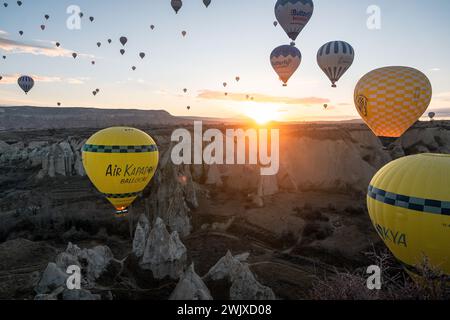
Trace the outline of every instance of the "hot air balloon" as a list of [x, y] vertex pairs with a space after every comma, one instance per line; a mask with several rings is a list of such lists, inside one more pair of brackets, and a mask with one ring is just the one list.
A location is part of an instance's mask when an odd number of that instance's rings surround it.
[[4, 54], [2, 58], [5, 60], [6, 58], [6, 56]]
[[171, 0], [171, 5], [174, 10], [175, 10], [176, 14], [178, 13], [178, 12], [181, 8], [183, 4], [181, 0]]
[[120, 39], [120, 42], [124, 47], [128, 41], [127, 37], [122, 36]]
[[112, 41], [113, 40], [109, 39], [107, 40], [110, 45], [112, 42]]
[[278, 21], [285, 31], [290, 38], [295, 41], [300, 33], [307, 24], [311, 18], [314, 10], [314, 5], [312, 0], [278, 0], [275, 5], [275, 14]]
[[79, 15], [80, 18], [83, 18], [84, 14], [83, 12], [80, 12]]
[[61, 103], [59, 102], [58, 101], [57, 106], [61, 106]]
[[224, 95], [227, 96], [228, 96], [228, 92], [225, 92]]
[[324, 104], [324, 106], [323, 106], [325, 110], [328, 108], [328, 104]]
[[22, 5], [22, 1], [17, 1], [17, 5], [20, 6]]
[[287, 83], [291, 77], [299, 67], [301, 63], [302, 57], [301, 53], [295, 46], [291, 45], [283, 45], [274, 49], [270, 57], [271, 62], [272, 66], [278, 75], [280, 79], [283, 83], [283, 86], [287, 86]]
[[23, 31], [19, 31], [19, 33], [21, 36], [25, 33]]
[[144, 52], [141, 52], [139, 55], [141, 59], [144, 59], [146, 55]]
[[31, 77], [27, 76], [21, 76], [18, 80], [18, 84], [19, 86], [25, 93], [26, 95], [34, 86], [34, 81]]
[[97, 42], [97, 45], [100, 49], [101, 46], [101, 42]]
[[91, 16], [89, 19], [92, 23], [95, 19], [95, 18]]
[[124, 55], [125, 54], [125, 50], [123, 49], [120, 50], [121, 55]]
[[56, 47], [60, 47], [60, 43], [58, 42], [55, 43]]
[[436, 113], [434, 112], [429, 112], [428, 117], [429, 117], [431, 121], [433, 121], [436, 115]]
[[235, 78], [236, 82], [239, 82], [240, 81], [240, 77], [238, 76]]
[[0, 82], [3, 78], [2, 75], [1, 77], [0, 75]]
[[273, 22], [274, 27], [277, 27], [278, 26], [278, 22], [276, 21]]
[[184, 88], [183, 91], [185, 93], [187, 93], [188, 89], [186, 88]]
[[190, 110], [192, 108], [189, 106], [187, 106], [187, 110]]
[[42, 31], [44, 31], [46, 27], [45, 25], [41, 25], [40, 27]]
[[156, 28], [154, 27], [156, 26], [152, 25], [150, 26], [151, 30], [154, 30]]
[[322, 46], [319, 50], [317, 54], [317, 61], [320, 67], [332, 82], [332, 87], [336, 89], [336, 83], [350, 67], [353, 63], [354, 59], [354, 51], [351, 45], [343, 41], [332, 41]]
[[211, 0], [203, 0], [203, 2], [206, 7], [207, 9], [211, 3]]
[[72, 53], [72, 57], [75, 59], [76, 59], [78, 55], [76, 54], [78, 53]]
[[47, 14], [44, 16], [45, 20], [49, 20], [50, 16]]
[[109, 200], [116, 210], [116, 214], [120, 216], [127, 212], [127, 208], [131, 205], [151, 180], [154, 175], [158, 165], [159, 158], [159, 154], [157, 146], [154, 140], [144, 132], [137, 129], [124, 127], [115, 127], [100, 131], [95, 134], [87, 141], [82, 150], [82, 159], [85, 170], [89, 178], [97, 189], [101, 193]]
[[182, 36], [185, 37], [186, 37], [187, 33], [186, 31], [182, 31]]
[[4, 3], [4, 6], [5, 8], [8, 7], [8, 3]]
[[450, 222], [450, 171], [450, 156], [439, 154], [421, 154], [401, 158], [386, 165], [375, 175], [370, 183], [367, 198], [367, 204], [370, 217], [375, 228], [385, 244], [409, 272], [417, 275], [421, 273], [420, 267], [426, 257], [431, 267], [439, 269], [446, 275], [450, 275], [450, 234], [449, 230]]
[[134, 66], [132, 66], [132, 70], [135, 71], [136, 69], [136, 67]]
[[404, 134], [424, 113], [427, 109], [431, 101], [432, 93], [432, 87], [428, 78], [421, 72], [415, 69], [407, 67], [387, 67], [374, 70], [363, 76], [356, 86], [354, 94], [355, 105], [362, 118], [374, 133], [382, 142], [386, 146], [394, 140]]
[[97, 88], [95, 91], [96, 91], [97, 93], [101, 90]]
[[223, 84], [223, 87], [227, 87], [227, 83], [225, 81]]
[[95, 65], [96, 62], [95, 61], [91, 61], [91, 64], [94, 65]]
[[96, 96], [98, 92], [94, 90], [92, 93], [95, 97]]

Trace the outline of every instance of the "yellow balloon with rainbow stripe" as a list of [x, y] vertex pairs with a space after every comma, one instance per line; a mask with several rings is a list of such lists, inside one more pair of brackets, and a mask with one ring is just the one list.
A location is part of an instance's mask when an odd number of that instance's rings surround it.
[[131, 205], [152, 179], [158, 166], [159, 154], [157, 146], [155, 142], [149, 135], [142, 131], [134, 128], [124, 127], [114, 127], [99, 131], [89, 138], [82, 150], [82, 158], [84, 167], [87, 174], [91, 181], [100, 193], [102, 193], [112, 204], [116, 208], [118, 216], [127, 213], [127, 209]]
[[375, 175], [370, 184], [367, 199], [367, 203], [370, 217], [377, 232], [393, 254], [405, 267], [411, 273], [420, 275], [423, 262], [427, 260], [432, 267], [450, 276], [450, 159], [450, 155], [432, 154], [423, 154], [413, 156], [403, 157], [388, 164]]
[[356, 86], [354, 94], [354, 99], [357, 110], [362, 118], [367, 124], [376, 136], [383, 138], [398, 138], [404, 134], [426, 111], [431, 101], [432, 95], [432, 87], [430, 82], [426, 75], [416, 69], [408, 67], [387, 67], [374, 70], [363, 76]]

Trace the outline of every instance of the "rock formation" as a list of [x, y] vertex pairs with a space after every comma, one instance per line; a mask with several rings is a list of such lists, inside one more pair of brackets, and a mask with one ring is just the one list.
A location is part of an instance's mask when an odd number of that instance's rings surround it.
[[231, 284], [230, 293], [230, 300], [275, 300], [275, 295], [271, 289], [260, 284], [256, 279], [246, 262], [248, 258], [249, 254], [247, 253], [236, 256], [234, 256], [228, 251], [226, 255], [217, 262], [207, 273], [204, 278], [207, 281], [213, 281], [226, 280]]
[[[37, 295], [34, 299], [43, 300], [49, 300], [58, 299], [60, 295], [64, 300], [100, 300], [100, 295], [92, 294], [89, 290], [94, 289], [96, 285], [96, 281], [105, 275], [110, 270], [110, 266], [114, 263], [120, 264], [121, 262], [115, 260], [111, 251], [107, 246], [97, 246], [91, 249], [81, 249], [77, 246], [69, 243], [67, 249], [56, 257], [56, 263], [49, 263], [43, 273], [35, 289]], [[78, 266], [81, 270], [81, 289], [75, 290], [68, 290], [66, 282], [70, 274], [66, 273], [68, 266]]]
[[203, 281], [196, 273], [194, 269], [193, 263], [185, 272], [179, 281], [174, 291], [171, 295], [169, 299], [172, 300], [212, 300], [212, 297], [208, 289]]
[[145, 237], [146, 233], [146, 225], [142, 226], [142, 223], [138, 224], [133, 243], [133, 250], [135, 255], [140, 258], [139, 263], [140, 267], [145, 270], [151, 270], [155, 279], [162, 279], [166, 277], [177, 279], [182, 275], [186, 262], [187, 257], [186, 252], [186, 248], [180, 240], [177, 231], [173, 231], [171, 235], [167, 230], [166, 226], [161, 218], [157, 218], [153, 227], [148, 233], [148, 237]]

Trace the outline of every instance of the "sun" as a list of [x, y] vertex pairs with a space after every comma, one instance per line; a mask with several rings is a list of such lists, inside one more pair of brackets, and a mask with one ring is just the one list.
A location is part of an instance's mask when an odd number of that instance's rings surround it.
[[256, 122], [257, 124], [262, 125], [269, 123], [267, 122], [275, 121], [279, 120], [279, 116], [278, 107], [273, 105], [267, 104], [260, 104], [252, 102], [246, 105], [244, 111], [245, 114]]

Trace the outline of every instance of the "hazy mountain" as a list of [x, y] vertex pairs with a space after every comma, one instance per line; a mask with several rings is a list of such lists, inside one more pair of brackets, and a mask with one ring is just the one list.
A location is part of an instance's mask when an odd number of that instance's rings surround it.
[[140, 110], [79, 108], [52, 108], [40, 107], [22, 106], [20, 107], [0, 107], [0, 130], [18, 130], [41, 129], [80, 128], [98, 128], [123, 125], [131, 126], [164, 125], [176, 125], [187, 121], [186, 119], [175, 117], [163, 110]]

